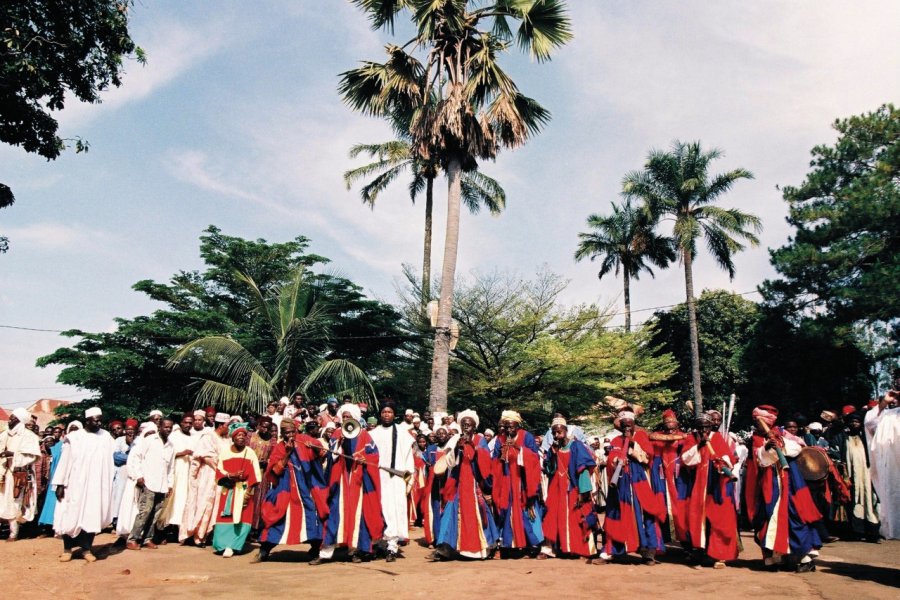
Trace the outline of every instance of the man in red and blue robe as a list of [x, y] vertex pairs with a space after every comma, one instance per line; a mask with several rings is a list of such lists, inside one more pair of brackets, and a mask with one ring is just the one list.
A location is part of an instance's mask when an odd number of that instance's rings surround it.
[[737, 459], [731, 452], [724, 436], [715, 429], [714, 421], [709, 414], [703, 414], [695, 420], [695, 430], [685, 441], [684, 450], [681, 456], [682, 468], [691, 472], [692, 486], [686, 510], [688, 536], [684, 543], [691, 562], [700, 564], [704, 561], [704, 555], [713, 561], [714, 568], [725, 568], [725, 561], [737, 559], [739, 553], [737, 511], [734, 502], [734, 469]]
[[445, 451], [449, 453], [447, 463], [446, 481], [442, 487], [442, 500], [444, 504], [437, 533], [437, 547], [432, 559], [443, 560], [458, 557], [485, 559], [490, 556], [497, 544], [499, 533], [488, 503], [489, 496], [484, 493], [489, 488], [492, 467], [491, 454], [484, 436], [476, 432], [479, 420], [475, 411], [467, 410], [459, 413], [459, 423], [462, 431], [449, 442]]
[[434, 467], [448, 451], [447, 444], [449, 440], [448, 430], [441, 425], [435, 432], [436, 444], [429, 445], [424, 454], [424, 460], [427, 465], [427, 474], [423, 492], [422, 502], [420, 503], [424, 536], [427, 546], [432, 547], [436, 544], [445, 502], [443, 495], [443, 489], [448, 476], [445, 470], [440, 473], [435, 472]]
[[541, 469], [538, 447], [532, 434], [521, 428], [522, 418], [516, 411], [502, 411], [501, 422], [507, 430], [498, 437], [498, 441], [494, 448], [492, 477], [494, 506], [500, 531], [500, 545], [502, 557], [518, 554], [536, 555], [543, 541], [541, 495]]
[[649, 434], [649, 438], [653, 446], [653, 455], [650, 471], [651, 485], [659, 500], [666, 507], [667, 517], [665, 522], [661, 524], [663, 537], [666, 542], [676, 541], [685, 544], [688, 537], [687, 514], [688, 495], [691, 484], [689, 470], [681, 468], [681, 455], [687, 434], [681, 431], [675, 412], [669, 409], [664, 411], [662, 428]]
[[749, 518], [755, 533], [755, 538], [762, 550], [765, 565], [774, 570], [785, 560], [799, 572], [815, 571], [815, 560], [822, 542], [815, 525], [823, 517], [815, 505], [809, 489], [795, 461], [802, 447], [797, 441], [787, 438], [774, 426], [779, 412], [770, 405], [762, 405], [753, 409], [752, 416], [756, 426], [752, 435], [751, 453], [747, 466], [745, 498]]
[[332, 560], [335, 547], [348, 547], [352, 562], [361, 562], [373, 558], [373, 544], [383, 537], [385, 523], [382, 514], [380, 488], [379, 455], [377, 447], [369, 434], [359, 423], [361, 416], [359, 408], [354, 404], [345, 404], [339, 410], [343, 423], [353, 418], [360, 427], [356, 437], [351, 438], [343, 436], [343, 427], [335, 429], [332, 435], [333, 452], [329, 452], [326, 469], [329, 474], [328, 514], [324, 521], [325, 528], [323, 544], [318, 557], [311, 561], [310, 565], [317, 565]]
[[270, 454], [265, 476], [271, 486], [262, 504], [261, 515], [264, 527], [260, 537], [260, 550], [254, 562], [265, 561], [275, 545], [298, 545], [304, 543], [311, 543], [311, 555], [317, 556], [323, 537], [323, 525], [320, 515], [328, 514], [327, 484], [321, 460], [327, 449], [326, 443], [319, 438], [314, 438], [304, 433], [296, 434], [294, 421], [283, 420], [281, 426], [282, 441], [275, 446]]
[[665, 550], [660, 524], [666, 520], [666, 509], [651, 488], [648, 471], [652, 456], [652, 445], [644, 430], [635, 430], [634, 412], [626, 411], [619, 414], [617, 427], [623, 434], [611, 440], [607, 463], [607, 473], [610, 481], [607, 502], [605, 526], [606, 540], [601, 559], [606, 560], [637, 551], [648, 565], [657, 564], [655, 556]]
[[583, 443], [569, 436], [565, 418], [557, 417], [550, 423], [553, 440], [544, 462], [544, 470], [548, 477], [545, 515], [543, 520], [544, 548], [538, 558], [546, 558], [552, 555], [557, 556], [572, 555], [587, 558], [589, 563], [597, 553], [597, 549], [594, 532], [597, 522], [590, 496], [592, 489], [592, 473], [596, 466], [591, 450]]

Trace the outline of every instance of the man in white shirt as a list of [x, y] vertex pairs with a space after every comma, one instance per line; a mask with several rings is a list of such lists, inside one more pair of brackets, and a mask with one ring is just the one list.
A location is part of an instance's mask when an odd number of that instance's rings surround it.
[[150, 433], [130, 453], [127, 464], [130, 476], [135, 479], [138, 492], [138, 511], [126, 547], [130, 550], [139, 550], [146, 539], [146, 547], [152, 549], [158, 548], [155, 542], [157, 531], [156, 523], [159, 511], [172, 486], [174, 463], [174, 449], [169, 439], [173, 426], [172, 419], [162, 419], [156, 433]]
[[33, 432], [26, 428], [31, 416], [24, 408], [16, 408], [9, 418], [7, 431], [0, 432], [0, 519], [8, 521], [10, 533], [8, 541], [16, 540], [20, 524], [34, 519], [37, 502], [37, 488], [34, 469], [34, 463], [41, 455], [39, 439]]

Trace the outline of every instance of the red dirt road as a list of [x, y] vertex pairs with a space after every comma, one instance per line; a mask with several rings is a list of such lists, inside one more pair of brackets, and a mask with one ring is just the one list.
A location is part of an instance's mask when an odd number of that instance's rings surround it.
[[430, 563], [424, 559], [428, 551], [414, 542], [404, 549], [405, 558], [389, 564], [381, 560], [361, 564], [339, 563], [310, 567], [305, 547], [276, 550], [270, 562], [250, 565], [250, 554], [223, 559], [210, 551], [168, 544], [157, 550], [111, 551], [112, 535], [97, 536], [97, 563], [88, 564], [78, 558], [64, 565], [57, 561], [62, 542], [54, 539], [23, 540], [13, 543], [0, 542], [0, 588], [3, 598], [50, 598], [61, 600], [88, 598], [251, 598], [256, 596], [270, 598], [408, 598], [457, 597], [475, 590], [493, 590], [513, 599], [558, 596], [587, 598], [664, 596], [668, 598], [764, 599], [822, 598], [839, 600], [900, 597], [900, 541], [888, 541], [878, 545], [841, 541], [823, 548], [817, 572], [805, 574], [762, 572], [758, 551], [749, 538], [744, 536], [745, 551], [734, 565], [724, 570], [696, 569], [684, 565], [677, 549], [662, 557], [660, 566], [646, 567], [633, 562], [596, 566], [573, 560], [495, 560], [483, 562]]

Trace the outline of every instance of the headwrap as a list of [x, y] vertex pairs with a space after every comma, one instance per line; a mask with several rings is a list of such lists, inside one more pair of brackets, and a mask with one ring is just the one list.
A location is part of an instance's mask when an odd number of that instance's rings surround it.
[[329, 396], [326, 400], [326, 404], [338, 404], [338, 402], [337, 398], [333, 396]]
[[337, 426], [333, 421], [329, 421], [324, 427], [324, 431], [331, 431], [337, 428]]
[[344, 413], [349, 413], [354, 420], [361, 421], [361, 411], [357, 405], [349, 403], [347, 403], [340, 406], [338, 410], [338, 415], [343, 416]]
[[556, 417], [552, 419], [551, 424], [551, 428], [557, 426], [567, 426], [567, 423], [565, 418], [561, 417]]
[[875, 408], [879, 403], [879, 401], [877, 400], [872, 400], [867, 403], [866, 408], [869, 409]]
[[820, 414], [820, 418], [827, 423], [831, 423], [837, 418], [837, 414], [835, 412], [828, 410], [823, 410]]
[[479, 426], [480, 421], [477, 414], [474, 410], [468, 409], [458, 413], [458, 420], [461, 422], [463, 418], [471, 418], [474, 422], [476, 430]]
[[220, 412], [215, 414], [214, 422], [218, 424], [224, 424], [229, 422], [230, 416], [229, 414]]
[[242, 423], [244, 422], [243, 418], [239, 415], [232, 415], [228, 420], [228, 424], [231, 425], [235, 423]]
[[618, 413], [617, 418], [618, 420], [627, 419], [634, 421], [636, 417], [634, 412], [626, 410]]
[[845, 417], [855, 412], [856, 412], [856, 408], [852, 405], [845, 405], [842, 409], [841, 414]]
[[155, 409], [149, 412], [148, 418], [151, 418], [155, 416], [162, 417], [163, 417], [163, 413], [159, 410]]
[[290, 404], [290, 399], [286, 396], [282, 396], [279, 401], [281, 405], [286, 405]]
[[406, 409], [404, 415], [407, 416], [412, 416], [414, 413], [415, 412], [411, 409]]
[[705, 412], [707, 413], [702, 413], [694, 419], [694, 424], [695, 428], [699, 428], [705, 426], [713, 426], [713, 419], [709, 412]]
[[663, 421], [672, 420], [678, 421], [676, 415], [673, 410], [669, 409], [667, 409], [663, 412], [662, 417]]
[[495, 433], [492, 429], [488, 428], [484, 431], [485, 436], [486, 435], [491, 435], [491, 436], [495, 435]]
[[[704, 412], [711, 417], [716, 417], [716, 415], [720, 419], [722, 418], [722, 414], [717, 410], [713, 409], [711, 409]], [[777, 415], [777, 410], [776, 413]]]
[[455, 422], [448, 425], [449, 430], [455, 431], [457, 433], [461, 433], [461, 429], [458, 423]]
[[20, 407], [13, 410], [11, 414], [17, 418], [20, 423], [26, 423], [30, 418], [30, 413], [24, 408]]
[[414, 417], [412, 423], [413, 421], [413, 424], [421, 423], [421, 418], [419, 417]]
[[823, 427], [821, 423], [815, 422], [813, 422], [808, 425], [808, 429], [811, 431], [819, 431], [819, 432], [823, 431]]
[[128, 418], [125, 422], [125, 427], [128, 428], [128, 427], [135, 428], [138, 426], [138, 422], [136, 419], [132, 418]]
[[123, 426], [123, 425], [122, 421], [118, 420], [114, 420], [109, 423], [110, 428], [111, 427], [119, 426]]
[[141, 436], [145, 436], [151, 433], [158, 433], [158, 428], [156, 424], [152, 421], [148, 421], [141, 424]]
[[193, 411], [192, 415], [194, 418], [198, 418], [205, 419], [206, 415], [205, 411], [201, 410], [196, 410], [194, 411]]
[[240, 422], [233, 422], [229, 424], [229, 430], [228, 428], [229, 437], [233, 439], [238, 432], [242, 431], [248, 432], [247, 424], [242, 421]]
[[858, 421], [862, 423], [864, 420], [864, 416], [858, 412], [854, 412], [845, 416], [846, 422], [854, 421]]
[[98, 407], [91, 407], [85, 411], [85, 418], [98, 417], [102, 416], [102, 410]]
[[778, 411], [775, 407], [768, 405], [761, 405], [753, 408], [751, 415], [754, 421], [761, 419], [768, 427], [772, 427], [776, 422], [778, 415]]
[[211, 406], [207, 406], [204, 410], [205, 411], [205, 415], [215, 415], [217, 411], [216, 410], [215, 408]]
[[523, 421], [521, 416], [518, 412], [511, 410], [504, 410], [501, 414], [501, 421], [505, 421], [507, 420], [519, 423], [520, 425]]
[[378, 421], [374, 416], [371, 416], [366, 420], [367, 424], [372, 426], [377, 425]]
[[77, 420], [74, 420], [67, 425], [66, 432], [70, 432], [73, 428], [77, 430], [83, 429], [83, 426], [81, 422]]
[[319, 413], [323, 413], [326, 412], [327, 408], [328, 405], [325, 403], [318, 405], [318, 409]]

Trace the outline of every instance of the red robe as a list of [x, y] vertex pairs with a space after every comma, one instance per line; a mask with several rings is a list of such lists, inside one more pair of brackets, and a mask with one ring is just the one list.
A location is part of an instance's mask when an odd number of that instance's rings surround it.
[[691, 434], [685, 442], [681, 468], [691, 468], [694, 476], [686, 513], [690, 536], [688, 540], [694, 547], [704, 549], [709, 557], [719, 561], [732, 560], [738, 558], [738, 532], [737, 515], [734, 499], [733, 481], [719, 471], [723, 467], [731, 469], [737, 460], [730, 450], [728, 444], [721, 434], [714, 432], [709, 436], [709, 443], [698, 448], [696, 434]]

